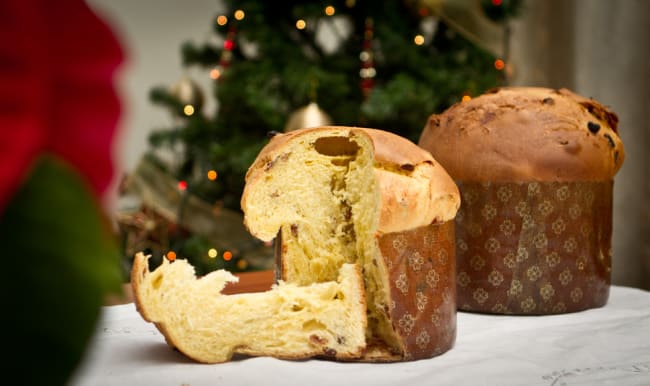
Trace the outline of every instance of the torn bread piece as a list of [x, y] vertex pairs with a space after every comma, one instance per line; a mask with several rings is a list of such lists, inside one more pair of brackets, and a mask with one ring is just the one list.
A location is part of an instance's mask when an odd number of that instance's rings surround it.
[[350, 359], [362, 356], [366, 347], [365, 333], [367, 322], [363, 284], [359, 267], [353, 264], [342, 264], [335, 280], [302, 286], [281, 282], [266, 292], [229, 295], [220, 293], [227, 284], [238, 279], [226, 270], [215, 271], [200, 278], [196, 278], [194, 268], [185, 260], [180, 259], [170, 262], [165, 259], [159, 267], [150, 273], [147, 257], [140, 253], [135, 256], [131, 278], [137, 309], [146, 321], [153, 322], [166, 339], [167, 343], [198, 362], [217, 363], [228, 361], [235, 353], [293, 359], [322, 356], [340, 359]]

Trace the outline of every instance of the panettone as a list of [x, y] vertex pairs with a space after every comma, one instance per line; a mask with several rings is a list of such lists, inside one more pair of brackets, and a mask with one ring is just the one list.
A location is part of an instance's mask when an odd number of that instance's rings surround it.
[[212, 363], [226, 361], [235, 353], [291, 358], [322, 356], [343, 360], [374, 361], [400, 361], [431, 357], [451, 349], [456, 335], [456, 293], [453, 219], [460, 205], [458, 189], [447, 173], [428, 153], [404, 138], [378, 130], [343, 127], [321, 127], [276, 135], [260, 153], [248, 172], [241, 202], [246, 225], [252, 234], [265, 241], [276, 240], [278, 286], [261, 294], [222, 295], [221, 290], [232, 277], [226, 271], [218, 271], [196, 280], [192, 267], [183, 260], [167, 263], [150, 273], [144, 255], [137, 256], [132, 271], [132, 279], [137, 307], [144, 319], [155, 323], [170, 344], [195, 360]]
[[368, 310], [367, 350], [361, 360], [384, 361], [416, 359], [434, 356], [449, 349], [455, 339], [455, 275], [453, 233], [453, 219], [459, 206], [459, 194], [456, 186], [443, 168], [425, 151], [406, 139], [384, 131], [344, 127], [324, 127], [300, 130], [275, 136], [260, 153], [248, 172], [242, 202], [246, 225], [252, 234], [263, 240], [276, 239], [278, 277], [288, 282], [304, 285], [333, 280], [341, 265], [347, 263], [360, 264], [363, 272]]
[[463, 200], [456, 222], [459, 309], [472, 311], [521, 314], [545, 314], [575, 311], [604, 305], [607, 300], [611, 274], [612, 180], [624, 161], [624, 147], [617, 133], [618, 116], [601, 104], [564, 89], [511, 87], [496, 89], [468, 101], [457, 103], [441, 114], [430, 116], [418, 144], [430, 152], [442, 164], [459, 186]]

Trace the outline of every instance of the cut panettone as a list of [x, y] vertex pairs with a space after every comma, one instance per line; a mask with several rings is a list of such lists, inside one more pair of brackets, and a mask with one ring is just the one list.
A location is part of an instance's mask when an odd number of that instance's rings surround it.
[[455, 277], [453, 229], [453, 219], [460, 204], [458, 189], [446, 172], [428, 153], [402, 137], [380, 130], [344, 127], [322, 127], [301, 130], [275, 136], [260, 153], [248, 172], [242, 202], [246, 225], [253, 235], [268, 242], [276, 237], [278, 278], [299, 285], [332, 281], [343, 264], [357, 263], [362, 267], [368, 308], [368, 351], [363, 359], [377, 361], [403, 360], [430, 357], [450, 349], [455, 336]]
[[197, 279], [192, 266], [185, 260], [180, 259], [173, 262], [166, 260], [153, 272], [149, 271], [147, 257], [140, 253], [135, 256], [131, 278], [137, 309], [145, 320], [155, 323], [169, 344], [196, 361], [207, 363], [217, 363], [227, 361], [236, 353], [258, 356], [270, 356], [293, 359], [321, 356], [343, 359], [359, 358], [365, 351], [366, 310], [363, 285], [359, 267], [353, 264], [345, 264], [341, 266], [337, 277], [330, 281], [301, 286], [281, 282], [267, 292], [230, 295], [220, 293], [228, 282], [236, 281], [236, 277], [224, 270], [216, 271]]
[[392, 361], [428, 358], [452, 348], [456, 331], [456, 293], [453, 219], [460, 204], [457, 187], [441, 166], [425, 151], [406, 139], [378, 130], [341, 127], [326, 127], [300, 130], [276, 136], [260, 153], [248, 172], [242, 202], [246, 226], [256, 236], [265, 241], [276, 239], [279, 283], [268, 292], [226, 295], [220, 292], [234, 276], [220, 269], [197, 280], [192, 267], [184, 260], [167, 261], [150, 273], [145, 255], [137, 254], [131, 273], [137, 309], [145, 320], [155, 323], [170, 345], [197, 361], [211, 363], [227, 361], [235, 353], [293, 359], [322, 356], [343, 360]]

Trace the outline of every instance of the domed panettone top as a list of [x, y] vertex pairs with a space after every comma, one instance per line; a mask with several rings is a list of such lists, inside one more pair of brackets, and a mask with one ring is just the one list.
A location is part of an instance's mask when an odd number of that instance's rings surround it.
[[495, 89], [468, 101], [457, 103], [441, 114], [430, 117], [420, 137], [419, 145], [432, 153], [456, 181], [494, 181], [507, 182], [530, 181], [602, 181], [612, 179], [622, 165], [625, 156], [623, 144], [617, 133], [618, 116], [596, 101], [578, 95], [566, 89], [555, 90], [544, 88], [521, 87]]

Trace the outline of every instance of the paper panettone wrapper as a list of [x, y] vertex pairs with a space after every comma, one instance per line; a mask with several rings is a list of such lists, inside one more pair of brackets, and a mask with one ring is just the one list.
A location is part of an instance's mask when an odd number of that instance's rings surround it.
[[390, 282], [390, 297], [392, 301], [389, 313], [394, 329], [401, 337], [404, 349], [403, 359], [410, 360], [433, 357], [447, 351], [453, 346], [456, 335], [456, 265], [454, 235], [454, 221], [449, 221], [441, 224], [433, 224], [408, 231], [381, 235], [378, 239], [379, 248], [387, 268]]
[[[433, 224], [406, 231], [375, 235], [381, 261], [387, 275], [386, 282], [388, 286], [388, 302], [381, 312], [385, 314], [398, 338], [400, 348], [392, 347], [378, 336], [372, 337], [367, 343], [366, 351], [362, 357], [353, 360], [365, 362], [391, 362], [429, 358], [446, 352], [453, 346], [456, 335], [456, 269], [454, 229], [455, 225], [452, 220], [439, 224]], [[284, 261], [283, 257], [288, 251], [291, 235], [279, 232], [276, 245], [276, 279], [282, 280]]]
[[605, 305], [608, 299], [611, 273], [612, 194], [613, 181], [599, 182], [459, 183], [462, 204], [456, 219], [456, 242], [458, 306], [460, 310], [501, 314], [554, 314], [578, 311]]

